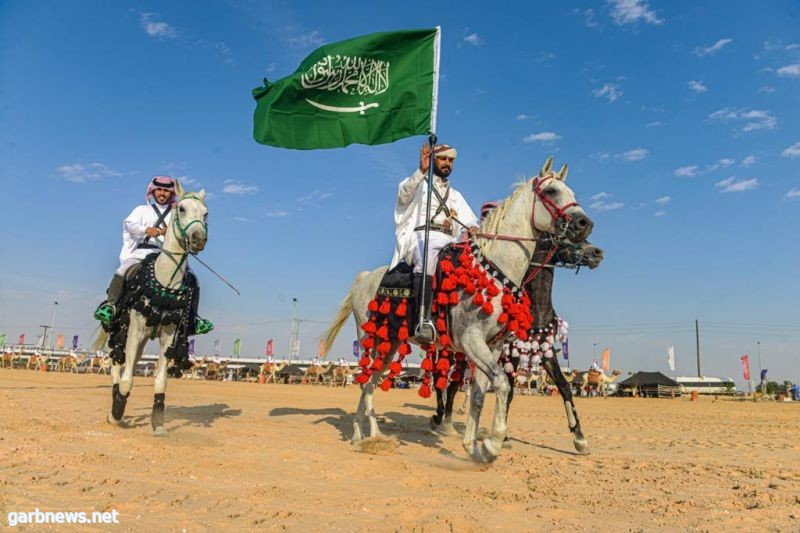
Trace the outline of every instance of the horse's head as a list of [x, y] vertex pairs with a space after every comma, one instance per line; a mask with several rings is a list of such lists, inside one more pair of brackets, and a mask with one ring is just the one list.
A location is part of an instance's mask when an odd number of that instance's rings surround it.
[[175, 232], [183, 248], [193, 253], [197, 253], [203, 250], [207, 241], [207, 216], [208, 210], [205, 204], [205, 191], [185, 192], [180, 183], [176, 180], [176, 192], [178, 199], [173, 216], [175, 227]]
[[537, 176], [531, 180], [534, 193], [532, 224], [538, 231], [551, 233], [562, 236], [575, 243], [585, 241], [592, 231], [593, 223], [576, 201], [574, 193], [565, 183], [568, 171], [566, 163], [558, 172], [553, 171], [553, 158], [551, 155], [547, 160]]
[[[558, 242], [556, 251], [553, 257], [553, 261], [569, 266], [585, 266], [591, 269], [598, 267], [604, 258], [604, 250], [587, 241], [578, 243], [562, 242]], [[549, 239], [544, 240], [545, 245], [550, 245], [553, 241]]]

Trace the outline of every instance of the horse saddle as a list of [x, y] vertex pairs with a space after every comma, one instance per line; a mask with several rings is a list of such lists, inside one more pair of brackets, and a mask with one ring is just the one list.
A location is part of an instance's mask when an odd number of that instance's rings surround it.
[[[384, 313], [390, 333], [390, 338], [396, 338], [395, 334], [405, 321], [409, 331], [413, 332], [416, 327], [418, 320], [417, 306], [420, 299], [418, 292], [420, 283], [415, 283], [415, 276], [412, 266], [400, 261], [398, 265], [386, 272], [376, 292], [376, 299], [380, 307], [384, 305], [384, 311], [387, 307], [395, 312]], [[416, 276], [420, 278], [421, 274]]]

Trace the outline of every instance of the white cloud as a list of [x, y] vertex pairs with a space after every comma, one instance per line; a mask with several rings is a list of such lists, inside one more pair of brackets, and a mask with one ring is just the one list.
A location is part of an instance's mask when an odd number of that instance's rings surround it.
[[636, 148], [616, 155], [615, 157], [620, 158], [626, 161], [637, 161], [642, 160], [648, 156], [649, 152], [646, 148]]
[[795, 44], [792, 44], [785, 46], [784, 50], [788, 51], [800, 49], [800, 44]]
[[648, 123], [647, 123], [645, 127], [648, 128], [655, 127], [659, 127], [664, 125], [664, 123], [660, 121], [653, 121]]
[[800, 140], [798, 142], [790, 146], [783, 150], [781, 155], [782, 157], [791, 158], [800, 157]]
[[554, 60], [557, 58], [556, 54], [552, 52], [548, 51], [543, 51], [537, 53], [534, 58], [535, 62], [539, 63], [543, 63]]
[[233, 220], [239, 222], [248, 222], [248, 219], [245, 217], [235, 216], [237, 217], [233, 217]]
[[800, 198], [800, 189], [795, 187], [788, 191], [785, 196], [786, 199], [791, 199]]
[[532, 117], [528, 115], [520, 113], [515, 117], [517, 121], [521, 121], [530, 119]]
[[200, 186], [199, 180], [185, 176], [175, 176], [175, 179], [179, 181], [184, 188], [189, 187], [196, 187]]
[[742, 192], [754, 189], [759, 185], [758, 179], [754, 178], [746, 180], [736, 180], [736, 178], [732, 176], [716, 183], [715, 187], [719, 189], [721, 193], [736, 192]]
[[733, 40], [729, 38], [724, 38], [719, 40], [711, 46], [699, 46], [695, 48], [693, 52], [696, 56], [701, 57], [714, 54], [720, 50], [727, 45], [733, 42]]
[[553, 142], [562, 138], [554, 132], [541, 132], [536, 134], [531, 134], [523, 138], [523, 143], [544, 142]]
[[320, 47], [325, 41], [319, 31], [314, 30], [312, 31], [291, 36], [288, 39], [288, 44], [293, 47], [300, 48]]
[[597, 152], [599, 153], [591, 154], [590, 156], [591, 158], [596, 159], [599, 161], [603, 161], [607, 160], [611, 157], [609, 153], [607, 152]]
[[705, 172], [712, 172], [717, 170], [721, 168], [726, 168], [731, 166], [736, 163], [735, 159], [727, 158], [724, 158], [713, 164], [706, 167]]
[[688, 82], [689, 89], [693, 91], [698, 93], [702, 93], [707, 92], [707, 88], [703, 83], [702, 81], [701, 81], [692, 80]]
[[795, 64], [787, 65], [778, 69], [777, 72], [778, 76], [787, 77], [795, 78], [800, 77], [800, 64]]
[[597, 97], [603, 97], [608, 98], [609, 102], [613, 102], [619, 99], [623, 94], [618, 85], [610, 83], [607, 83], [600, 88], [593, 90], [593, 94]]
[[695, 177], [698, 173], [698, 165], [690, 165], [688, 166], [680, 167], [674, 171], [674, 175], [682, 177]]
[[665, 195], [655, 200], [655, 204], [656, 203], [660, 205], [665, 205], [671, 202], [671, 197], [667, 195]]
[[745, 123], [739, 128], [741, 132], [746, 132], [762, 130], [773, 130], [777, 125], [777, 118], [770, 114], [770, 112], [762, 110], [751, 110], [723, 108], [710, 114], [708, 119], [713, 121]]
[[75, 183], [83, 183], [93, 181], [97, 181], [105, 178], [122, 176], [122, 173], [112, 169], [101, 163], [93, 162], [88, 164], [78, 163], [59, 166], [56, 170], [65, 180]]
[[648, 3], [642, 0], [606, 0], [611, 7], [611, 16], [616, 25], [634, 24], [642, 20], [645, 22], [658, 25], [663, 23], [663, 19], [659, 19], [655, 12], [650, 9]]
[[326, 192], [322, 192], [318, 190], [315, 190], [297, 199], [298, 202], [305, 205], [317, 202], [331, 197], [334, 193]]
[[236, 180], [229, 179], [224, 181], [223, 192], [228, 194], [241, 195], [248, 195], [253, 194], [259, 191], [261, 189], [258, 186], [245, 184]]
[[286, 211], [282, 211], [268, 210], [265, 212], [265, 216], [270, 217], [285, 217], [289, 215], [290, 214]]
[[158, 21], [154, 19], [157, 15], [152, 13], [140, 13], [140, 25], [149, 36], [157, 39], [170, 38], [177, 38], [177, 32], [174, 27], [167, 23], [162, 21]]
[[583, 10], [577, 9], [574, 11], [584, 15], [584, 22], [585, 26], [590, 28], [594, 28], [599, 26], [599, 24], [595, 18], [595, 14], [593, 9], [589, 9]]
[[653, 214], [657, 217], [665, 216], [668, 213], [664, 210], [658, 210]]
[[756, 162], [756, 157], [752, 155], [748, 155], [748, 156], [744, 158], [741, 162], [742, 167], [743, 166], [750, 166]]
[[594, 201], [598, 201], [606, 199], [611, 197], [612, 196], [610, 193], [604, 192], [600, 192], [590, 197], [590, 200]]
[[464, 36], [464, 41], [474, 46], [479, 46], [484, 44], [484, 40], [476, 33], [472, 33]]
[[624, 207], [624, 203], [620, 202], [612, 201], [610, 202], [599, 201], [592, 203], [589, 207], [594, 210], [600, 212], [615, 210], [619, 209]]
[[766, 85], [761, 87], [757, 91], [761, 93], [769, 94], [773, 93], [775, 91], [774, 87]]

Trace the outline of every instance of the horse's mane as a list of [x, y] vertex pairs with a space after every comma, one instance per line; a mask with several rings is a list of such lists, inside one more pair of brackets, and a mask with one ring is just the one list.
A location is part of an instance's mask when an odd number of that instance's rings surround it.
[[[480, 225], [481, 233], [488, 234], [494, 234], [498, 233], [499, 227], [506, 214], [509, 206], [522, 194], [527, 191], [530, 181], [526, 178], [522, 178], [513, 185], [515, 188], [511, 195], [499, 203], [497, 207], [489, 213]], [[483, 237], [478, 239], [481, 252], [484, 256], [490, 251], [495, 240]]]

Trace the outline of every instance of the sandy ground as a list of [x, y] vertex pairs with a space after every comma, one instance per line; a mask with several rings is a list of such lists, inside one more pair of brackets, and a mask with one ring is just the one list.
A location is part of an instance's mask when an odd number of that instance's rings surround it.
[[[399, 447], [379, 455], [360, 452], [349, 443], [358, 389], [170, 380], [167, 392], [167, 438], [152, 438], [149, 423], [153, 380], [137, 377], [127, 410], [128, 428], [115, 428], [104, 421], [110, 406], [110, 377], [2, 369], [0, 379], [0, 527], [8, 526], [7, 515], [13, 511], [118, 511], [120, 524], [97, 529], [135, 531], [233, 529], [457, 531], [500, 530], [722, 530], [726, 529], [800, 531], [800, 404], [753, 403], [740, 401], [628, 399], [578, 399], [576, 405], [593, 452], [590, 456], [575, 455], [560, 398], [516, 397], [510, 420], [512, 444], [493, 465], [477, 465], [468, 459], [459, 437], [433, 435], [427, 428], [433, 406], [410, 391], [378, 392], [376, 403], [386, 433], [397, 436]], [[458, 416], [456, 427], [463, 431], [464, 416]]]

